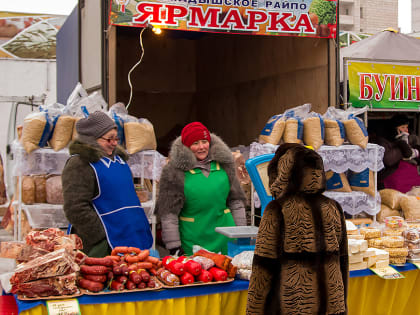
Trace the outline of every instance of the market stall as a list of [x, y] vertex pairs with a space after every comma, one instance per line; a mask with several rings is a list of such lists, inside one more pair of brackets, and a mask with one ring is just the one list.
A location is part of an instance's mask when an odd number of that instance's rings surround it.
[[[245, 310], [247, 295], [248, 281], [238, 280], [232, 283], [207, 287], [193, 288], [183, 288], [150, 292], [94, 296], [83, 296], [78, 298], [82, 314], [91, 314], [104, 313], [114, 314], [118, 313], [131, 314], [137, 314], [141, 312], [152, 314], [222, 314], [245, 314]], [[416, 293], [420, 288], [420, 271], [413, 264], [408, 264], [402, 267], [395, 268], [405, 276], [405, 279], [391, 280], [383, 280], [368, 270], [362, 271], [352, 271], [350, 275], [348, 300], [349, 314], [353, 315], [362, 314], [401, 314], [414, 315], [420, 312], [420, 302], [417, 297]], [[32, 302], [18, 301], [19, 313], [26, 315], [36, 315], [47, 314], [45, 301], [36, 301]]]

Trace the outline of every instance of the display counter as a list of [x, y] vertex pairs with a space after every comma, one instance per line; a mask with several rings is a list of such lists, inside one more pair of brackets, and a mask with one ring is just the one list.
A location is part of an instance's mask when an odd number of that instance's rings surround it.
[[[135, 292], [123, 294], [107, 294], [95, 296], [84, 295], [78, 298], [82, 315], [117, 314], [179, 315], [207, 315], [241, 315], [245, 314], [247, 295], [248, 281], [236, 280], [234, 282], [222, 284], [168, 289], [157, 291]], [[420, 290], [420, 271], [413, 264], [406, 264], [405, 266], [393, 267], [404, 275], [405, 279], [389, 280], [382, 279], [369, 270], [350, 271], [348, 302], [349, 310], [348, 314], [355, 315], [369, 314], [394, 315], [402, 314], [407, 315], [420, 315], [420, 300], [417, 295]], [[32, 301], [17, 301], [20, 314], [29, 315], [48, 315], [44, 300]]]

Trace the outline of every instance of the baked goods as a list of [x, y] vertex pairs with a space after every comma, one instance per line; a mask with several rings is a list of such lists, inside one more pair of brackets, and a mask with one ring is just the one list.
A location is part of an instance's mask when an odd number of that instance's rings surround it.
[[360, 229], [360, 234], [364, 235], [365, 239], [379, 238], [381, 236], [381, 232], [378, 228], [368, 227], [364, 227]]

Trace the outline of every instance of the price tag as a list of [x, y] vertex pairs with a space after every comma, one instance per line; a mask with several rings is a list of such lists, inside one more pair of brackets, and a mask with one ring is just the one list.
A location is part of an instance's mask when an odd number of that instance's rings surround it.
[[65, 300], [51, 300], [46, 302], [47, 306], [48, 314], [51, 315], [81, 315], [79, 304], [77, 299], [67, 299]]
[[384, 279], [400, 279], [405, 278], [404, 276], [392, 267], [390, 266], [386, 266], [388, 267], [378, 268], [371, 268], [369, 269], [375, 273], [375, 274]]

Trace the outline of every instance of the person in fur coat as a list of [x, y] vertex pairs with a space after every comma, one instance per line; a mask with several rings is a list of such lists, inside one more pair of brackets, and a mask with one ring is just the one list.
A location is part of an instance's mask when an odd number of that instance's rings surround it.
[[115, 123], [106, 113], [97, 111], [84, 118], [80, 119], [76, 124], [78, 136], [76, 140], [70, 144], [69, 149], [71, 156], [67, 161], [62, 173], [62, 182], [64, 202], [64, 213], [71, 225], [71, 232], [77, 234], [83, 240], [83, 251], [91, 257], [103, 257], [111, 253], [111, 249], [117, 246], [131, 246], [143, 249], [148, 249], [152, 246], [153, 240], [148, 220], [136, 194], [131, 171], [127, 163], [128, 156], [118, 144], [117, 132]]
[[311, 314], [347, 314], [348, 259], [347, 238], [345, 221], [343, 211], [338, 203], [322, 194], [326, 187], [326, 182], [322, 158], [315, 152], [299, 144], [285, 143], [278, 148], [268, 167], [269, 185], [274, 200], [269, 203], [264, 211], [263, 217], [259, 227], [248, 294], [246, 315]]
[[219, 137], [212, 133], [200, 122], [193, 122], [184, 127], [180, 136], [173, 142], [169, 155], [169, 163], [163, 168], [160, 180], [156, 211], [160, 217], [162, 226], [162, 239], [171, 255], [191, 255], [193, 245], [199, 245], [210, 251], [227, 254], [227, 237], [215, 231], [215, 227], [223, 226], [246, 225], [246, 221], [244, 204], [245, 196], [236, 177], [234, 160], [230, 149]]

